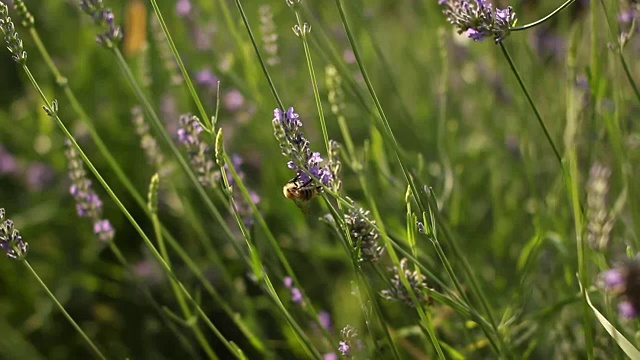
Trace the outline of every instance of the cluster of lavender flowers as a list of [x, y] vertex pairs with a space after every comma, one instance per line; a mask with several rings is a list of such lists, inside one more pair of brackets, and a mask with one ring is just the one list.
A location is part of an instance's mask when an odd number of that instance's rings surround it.
[[360, 256], [358, 260], [362, 262], [367, 262], [376, 263], [380, 258], [384, 252], [384, 248], [378, 244], [379, 232], [374, 226], [375, 222], [368, 219], [370, 211], [355, 207], [350, 209], [344, 216], [347, 227], [349, 229], [353, 247], [357, 250], [360, 249]]
[[274, 118], [272, 122], [274, 129], [274, 134], [280, 145], [281, 149], [283, 155], [292, 159], [287, 163], [287, 167], [294, 170], [300, 182], [305, 183], [309, 182], [313, 179], [319, 181], [326, 186], [331, 187], [334, 177], [328, 165], [320, 166], [323, 160], [319, 152], [312, 152], [310, 148], [310, 143], [304, 136], [301, 130], [302, 124], [298, 114], [294, 112], [294, 108], [291, 107], [285, 112], [277, 107], [274, 111]]
[[28, 250], [28, 243], [23, 240], [18, 230], [14, 226], [12, 219], [5, 218], [5, 209], [0, 207], [0, 248], [5, 251], [8, 257], [12, 259], [22, 260], [26, 257]]
[[108, 219], [102, 219], [102, 202], [96, 193], [92, 190], [92, 182], [87, 176], [83, 163], [77, 151], [67, 139], [65, 143], [66, 148], [65, 152], [68, 162], [69, 174], [72, 184], [69, 191], [76, 201], [76, 208], [78, 216], [90, 218], [93, 222], [93, 230], [97, 237], [103, 242], [107, 242], [113, 239], [115, 232]]
[[412, 290], [416, 297], [419, 304], [429, 304], [430, 298], [427, 292], [429, 288], [426, 282], [426, 277], [417, 271], [410, 271], [407, 258], [403, 258], [400, 262], [400, 266], [393, 269], [394, 275], [391, 280], [392, 289], [384, 290], [381, 293], [382, 297], [388, 300], [398, 300], [402, 301], [407, 305], [414, 308], [416, 305], [412, 299], [408, 291], [403, 284], [400, 277], [399, 272], [402, 271], [407, 279]]
[[7, 4], [0, 3], [0, 30], [2, 33], [8, 49], [11, 52], [13, 60], [22, 65], [26, 65], [27, 53], [23, 49], [23, 43], [15, 29], [14, 23], [9, 15]]
[[187, 149], [189, 159], [197, 174], [199, 181], [203, 186], [213, 188], [217, 187], [220, 176], [220, 172], [215, 169], [215, 163], [213, 159], [214, 154], [213, 149], [202, 140], [200, 135], [203, 129], [196, 115], [184, 114], [179, 117], [178, 141], [184, 145]]
[[83, 12], [92, 17], [95, 24], [105, 30], [96, 36], [96, 42], [104, 47], [111, 48], [117, 45], [123, 39], [123, 34], [120, 26], [115, 24], [115, 17], [111, 9], [105, 8], [102, 0], [80, 0], [80, 8]]
[[622, 266], [608, 270], [600, 274], [600, 278], [604, 287], [615, 295], [624, 299], [618, 303], [618, 311], [621, 316], [627, 318], [634, 318], [640, 316], [640, 254], [633, 259], [627, 260]]
[[516, 15], [510, 6], [505, 9], [497, 9], [494, 11], [491, 4], [485, 0], [439, 0], [438, 4], [443, 6], [443, 13], [447, 16], [447, 20], [456, 27], [459, 34], [464, 34], [475, 41], [480, 41], [488, 37], [493, 37], [496, 44], [499, 43], [509, 35], [512, 27], [516, 24], [517, 20]]

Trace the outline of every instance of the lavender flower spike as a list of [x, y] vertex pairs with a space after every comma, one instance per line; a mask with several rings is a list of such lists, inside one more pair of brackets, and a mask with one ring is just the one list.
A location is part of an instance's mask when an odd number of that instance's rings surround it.
[[323, 161], [320, 153], [311, 151], [309, 142], [304, 136], [301, 129], [303, 124], [292, 106], [285, 112], [277, 107], [274, 111], [274, 118], [272, 122], [274, 129], [274, 134], [280, 145], [283, 155], [289, 157], [290, 161], [287, 164], [288, 168], [295, 170], [298, 178], [302, 183], [307, 183], [313, 179], [320, 182], [326, 186], [331, 187], [334, 176], [328, 165], [320, 165]]
[[18, 230], [14, 228], [14, 224], [12, 220], [5, 218], [5, 210], [0, 207], [0, 248], [5, 251], [9, 258], [17, 260], [21, 260], [26, 257], [28, 250], [28, 243], [24, 242]]
[[81, 10], [88, 15], [91, 16], [95, 24], [105, 30], [96, 36], [96, 42], [101, 45], [107, 48], [112, 48], [118, 44], [123, 38], [123, 33], [120, 26], [115, 24], [115, 17], [111, 9], [104, 7], [102, 0], [81, 0], [79, 4]]
[[113, 239], [115, 231], [108, 220], [102, 218], [102, 202], [98, 196], [93, 190], [91, 181], [87, 176], [83, 163], [77, 151], [71, 144], [69, 140], [65, 140], [65, 145], [67, 148], [65, 152], [68, 162], [69, 176], [72, 182], [70, 189], [70, 193], [74, 198], [76, 202], [76, 209], [79, 217], [87, 217], [91, 219], [93, 223], [93, 230], [100, 241], [107, 242]]
[[505, 9], [497, 9], [493, 11], [492, 4], [484, 0], [439, 0], [438, 4], [443, 6], [443, 13], [447, 16], [447, 20], [457, 28], [458, 34], [464, 34], [475, 41], [481, 41], [488, 37], [493, 37], [496, 44], [500, 42], [510, 34], [511, 28], [515, 26], [517, 20], [516, 15], [510, 6]]

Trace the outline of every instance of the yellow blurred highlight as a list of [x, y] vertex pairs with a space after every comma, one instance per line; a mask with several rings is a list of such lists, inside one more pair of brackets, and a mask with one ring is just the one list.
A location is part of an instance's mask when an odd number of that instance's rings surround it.
[[147, 43], [147, 30], [147, 8], [141, 0], [130, 0], [127, 4], [125, 10], [124, 39], [123, 50], [126, 56], [132, 56], [139, 52]]

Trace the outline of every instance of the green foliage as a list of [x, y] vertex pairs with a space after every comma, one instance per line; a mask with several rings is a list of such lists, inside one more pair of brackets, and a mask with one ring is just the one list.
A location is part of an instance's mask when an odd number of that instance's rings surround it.
[[[503, 22], [496, 11], [483, 29], [489, 40], [473, 42], [459, 0], [446, 11], [433, 0], [233, 1], [83, 0], [83, 10], [72, 2], [26, 1], [1, 12], [1, 26], [11, 51], [0, 50], [0, 204], [30, 249], [26, 260], [2, 259], [0, 294], [0, 355], [14, 359], [59, 359], [96, 357], [141, 359], [210, 358], [324, 358], [384, 359], [585, 358], [620, 359], [638, 354], [638, 322], [618, 314], [619, 304], [640, 305], [633, 271], [622, 271], [626, 284], [613, 287], [601, 273], [611, 268], [634, 269], [625, 262], [639, 251], [640, 203], [634, 184], [640, 153], [640, 131], [637, 124], [640, 38], [633, 23], [619, 22], [619, 15], [639, 12], [635, 1], [551, 4], [528, 1], [510, 4], [517, 16]], [[283, 185], [297, 188], [308, 199], [283, 197]], [[75, 155], [71, 178], [64, 149], [66, 140]], [[288, 129], [292, 105], [303, 125]], [[290, 145], [296, 130], [308, 142], [308, 147]], [[81, 193], [69, 189], [86, 176]], [[78, 206], [89, 207], [88, 216], [78, 217]], [[95, 193], [102, 201], [98, 206], [84, 191]], [[474, 0], [473, 12], [487, 11]], [[456, 18], [457, 32], [446, 18]]]

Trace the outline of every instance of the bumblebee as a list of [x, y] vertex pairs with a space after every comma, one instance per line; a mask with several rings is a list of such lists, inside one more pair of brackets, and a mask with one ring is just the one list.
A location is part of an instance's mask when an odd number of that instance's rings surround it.
[[289, 181], [283, 188], [283, 195], [287, 198], [293, 200], [300, 208], [304, 210], [302, 206], [305, 202], [310, 201], [322, 192], [322, 187], [318, 186], [312, 185], [312, 179], [310, 179], [306, 182], [301, 182], [299, 176], [299, 175]]

